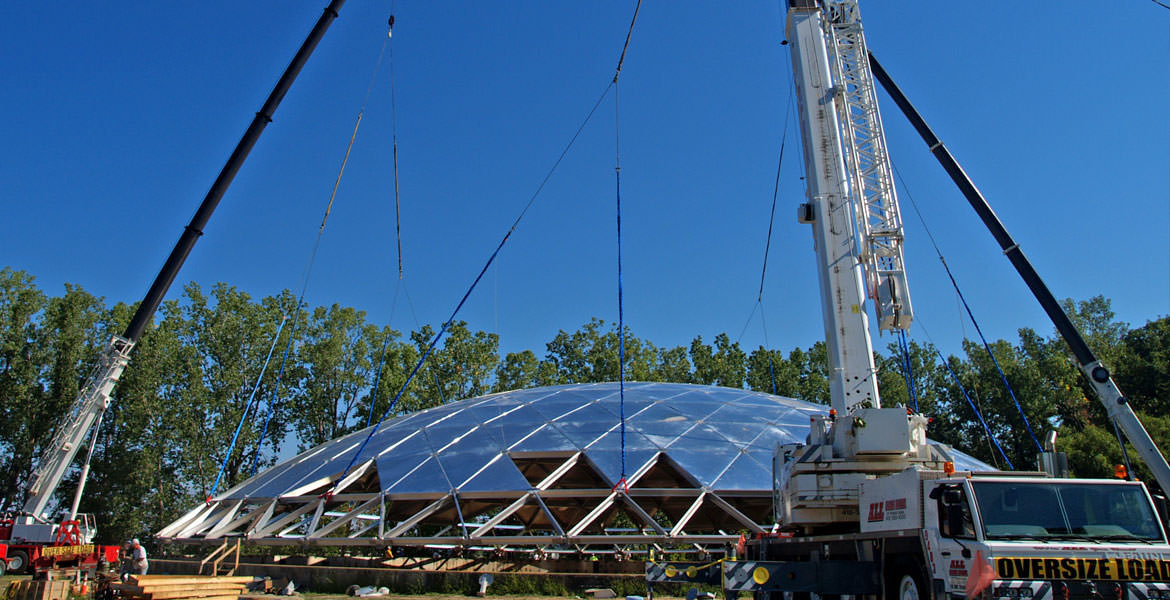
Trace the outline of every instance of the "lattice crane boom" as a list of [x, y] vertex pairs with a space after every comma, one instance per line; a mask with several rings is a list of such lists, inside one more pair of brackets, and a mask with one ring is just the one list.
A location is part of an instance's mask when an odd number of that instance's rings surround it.
[[908, 329], [913, 317], [903, 258], [903, 229], [888, 155], [856, 2], [852, 0], [831, 0], [822, 4], [814, 0], [791, 0], [788, 29], [804, 144], [808, 202], [801, 207], [800, 220], [813, 226], [831, 376], [830, 387], [833, 406], [842, 415], [861, 405], [880, 406], [867, 306], [870, 298], [880, 330]]

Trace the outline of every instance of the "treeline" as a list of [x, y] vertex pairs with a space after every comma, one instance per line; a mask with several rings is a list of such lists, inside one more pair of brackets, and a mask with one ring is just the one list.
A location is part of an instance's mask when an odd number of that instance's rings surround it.
[[[363, 427], [386, 411], [436, 331], [428, 325], [408, 334], [368, 322], [363, 311], [337, 305], [293, 312], [296, 300], [290, 291], [258, 300], [222, 282], [208, 291], [188, 283], [180, 300], [165, 302], [135, 350], [101, 427], [81, 510], [97, 514], [106, 541], [149, 535], [210, 495], [237, 426], [254, 393], [256, 401], [224, 470], [220, 491], [275, 463], [284, 443], [305, 449]], [[5, 267], [0, 276], [0, 511], [20, 510], [34, 466], [110, 337], [123, 331], [135, 308], [122, 302], [112, 306], [71, 284], [60, 297], [44, 294], [28, 273]], [[618, 378], [618, 335], [614, 325], [595, 319], [573, 332], [560, 331], [540, 353], [529, 350], [499, 356], [498, 336], [455, 323], [392, 410], [400, 414], [495, 391], [578, 382], [612, 381]], [[1037, 447], [983, 345], [967, 340], [962, 356], [941, 356], [931, 344], [910, 343], [911, 372], [919, 410], [933, 419], [928, 434], [995, 465], [1008, 468], [970, 406], [975, 404], [1015, 469], [1034, 469]], [[1122, 457], [1111, 427], [1060, 338], [1021, 328], [1017, 341], [996, 340], [991, 346], [1037, 438], [1055, 428], [1078, 476], [1109, 476]], [[661, 347], [626, 331], [626, 379], [680, 382], [748, 388], [819, 403], [829, 402], [825, 347], [745, 350], [723, 333], [708, 342], [697, 335], [689, 346]], [[1067, 306], [1071, 314], [1162, 448], [1170, 438], [1170, 318], [1162, 317], [1134, 330], [1115, 320], [1108, 299], [1099, 297]], [[877, 354], [883, 405], [911, 404], [898, 350], [894, 344]], [[58, 491], [66, 507], [74, 485], [67, 483]], [[262, 365], [274, 346], [271, 363], [257, 384]]]

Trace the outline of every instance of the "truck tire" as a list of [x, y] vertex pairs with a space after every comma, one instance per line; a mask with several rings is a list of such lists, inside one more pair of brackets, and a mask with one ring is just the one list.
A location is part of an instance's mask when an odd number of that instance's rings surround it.
[[8, 571], [14, 574], [23, 574], [27, 572], [29, 565], [28, 555], [26, 551], [22, 550], [17, 550], [10, 553], [7, 559], [7, 563]]
[[924, 570], [919, 562], [913, 558], [893, 561], [886, 573], [885, 600], [931, 600], [930, 590], [925, 584]]

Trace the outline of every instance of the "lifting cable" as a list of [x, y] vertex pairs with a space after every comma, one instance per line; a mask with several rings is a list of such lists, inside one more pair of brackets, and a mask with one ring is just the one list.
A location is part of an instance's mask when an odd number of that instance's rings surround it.
[[[1014, 471], [1014, 467], [986, 422], [980, 410], [970, 397], [967, 391], [945, 357], [939, 352], [930, 335], [920, 320], [916, 320], [916, 322], [923, 331], [938, 357], [959, 389], [960, 392], [971, 408], [984, 430], [988, 438], [994, 445], [1010, 469]], [[994, 453], [992, 457], [994, 460]]]
[[[391, 14], [388, 20], [388, 29], [386, 47], [389, 51], [389, 73], [391, 98], [392, 128], [392, 149], [396, 238], [397, 244], [397, 263], [399, 284], [395, 288], [395, 292], [390, 312], [389, 323], [393, 323], [398, 301], [399, 292], [405, 290], [403, 258], [401, 239], [400, 194], [398, 160], [396, 92], [393, 45], [392, 37], [395, 20], [395, 2], [391, 1]], [[373, 388], [370, 395], [370, 408], [367, 416], [366, 427], [371, 426], [387, 351], [393, 337], [388, 333], [381, 349]], [[417, 316], [415, 319], [417, 328]]]
[[[380, 387], [380, 379], [384, 366], [386, 354], [389, 345], [393, 338], [388, 335], [382, 347], [373, 390], [371, 394], [369, 411], [365, 427], [369, 427], [373, 422], [372, 418], [375, 410], [378, 391]], [[399, 292], [406, 298], [416, 331], [422, 331], [405, 279], [400, 279], [398, 285], [395, 290], [395, 294], [390, 313], [389, 322], [393, 323], [398, 303]], [[434, 373], [436, 385], [439, 389], [440, 403], [446, 403], [441, 391], [442, 385], [437, 373]]]
[[[762, 302], [765, 283], [767, 264], [770, 252], [770, 246], [774, 225], [774, 219], [778, 196], [787, 137], [792, 115], [792, 106], [795, 93], [795, 88], [792, 82], [792, 77], [788, 77], [789, 85], [789, 94], [784, 115], [784, 124], [777, 166], [767, 234], [760, 279], [760, 284], [757, 299], [736, 342], [740, 341], [750, 324], [756, 312], [760, 312], [764, 341], [765, 350], [767, 354], [772, 394], [776, 395], [778, 390], [775, 375], [773, 351], [767, 347], [770, 346]], [[782, 47], [788, 48], [788, 43], [783, 43]]]
[[302, 278], [301, 292], [293, 309], [294, 315], [292, 326], [273, 390], [259, 441], [257, 445], [251, 473], [257, 473], [262, 446], [279, 398], [279, 393], [285, 368], [295, 340], [300, 315], [315, 259], [320, 246], [324, 230], [337, 194], [344, 171], [354, 143], [389, 40], [389, 34], [383, 44], [373, 71], [346, 150], [319, 228], [317, 236], [309, 256]]
[[902, 329], [898, 329], [898, 339], [901, 358], [901, 365], [904, 377], [906, 381], [908, 395], [915, 413], [919, 412], [916, 390], [914, 384], [910, 348], [906, 338], [906, 332]]
[[347, 466], [335, 481], [333, 487], [324, 495], [331, 496], [338, 482], [342, 481], [348, 474], [378, 428], [390, 413], [438, 342], [453, 322], [467, 300], [519, 225], [580, 135], [610, 91], [613, 86], [612, 81], [604, 89], [542, 180], [488, 259], [439, 331], [432, 339], [419, 360], [413, 368], [389, 405], [353, 455]]
[[761, 272], [760, 283], [756, 307], [759, 308], [766, 350], [768, 356], [771, 385], [773, 395], [777, 394], [777, 387], [774, 369], [774, 363], [772, 351], [768, 349], [769, 343], [764, 311], [762, 304], [762, 298], [764, 291], [767, 263], [770, 252], [770, 244], [773, 231], [775, 211], [777, 203], [788, 130], [791, 121], [789, 117], [792, 109], [792, 103], [794, 95], [793, 88], [790, 88], [790, 94], [785, 111], [785, 124], [782, 135], [781, 146], [779, 154], [770, 213], [769, 223]]
[[1043, 452], [1043, 448], [1039, 442], [1030, 424], [1028, 419], [995, 355], [981, 330], [980, 326], [961, 291], [943, 255], [912, 196], [909, 192], [905, 182], [896, 166], [891, 162], [895, 172], [914, 210], [927, 233], [932, 245], [950, 280], [954, 289], [982, 342], [984, 348], [990, 358], [1019, 413], [1032, 440], [1038, 451]]
[[623, 493], [628, 493], [626, 454], [626, 426], [624, 393], [625, 365], [623, 298], [622, 275], [621, 195], [620, 136], [620, 107], [618, 81], [642, 1], [638, 0], [612, 82], [615, 100], [615, 148], [616, 154], [615, 165], [616, 187], [617, 277], [619, 355], [619, 394], [621, 463], [619, 481], [612, 487], [615, 491], [620, 487]]
[[395, 23], [394, 9], [396, 2], [391, 1], [391, 14], [388, 21], [387, 44], [389, 48], [389, 62], [392, 120], [392, 149], [396, 231], [398, 274], [400, 281], [403, 277], [403, 263], [401, 237], [401, 227], [399, 193], [399, 183], [397, 129], [396, 94], [392, 30]]
[[[373, 387], [370, 396], [370, 407], [367, 418], [366, 427], [371, 425], [377, 398], [378, 392], [380, 388], [380, 381], [385, 361], [386, 354], [393, 337], [392, 333], [388, 332], [381, 349], [379, 362], [376, 371], [376, 375]], [[397, 305], [400, 286], [396, 286], [388, 322], [392, 324]]]
[[288, 318], [287, 315], [283, 315], [265, 360], [247, 401], [240, 419], [210, 492], [207, 495], [206, 501], [209, 505], [217, 491], [244, 424], [254, 405], [255, 398], [280, 337]]

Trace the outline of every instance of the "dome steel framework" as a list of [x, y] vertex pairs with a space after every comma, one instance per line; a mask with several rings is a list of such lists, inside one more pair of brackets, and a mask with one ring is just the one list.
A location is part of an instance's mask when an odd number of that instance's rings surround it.
[[[704, 548], [720, 546], [736, 539], [740, 531], [763, 532], [772, 521], [772, 455], [777, 445], [804, 441], [812, 415], [826, 411], [826, 406], [740, 389], [669, 383], [627, 383], [625, 390], [626, 434], [626, 486], [620, 486], [622, 463], [618, 383], [599, 383], [516, 390], [463, 400], [397, 418], [380, 425], [348, 474], [344, 473], [370, 429], [357, 431], [307, 451], [245, 481], [194, 509], [159, 532], [158, 537], [170, 541], [219, 543], [230, 537], [244, 537], [249, 544], [304, 544], [383, 547], [446, 544], [467, 547], [589, 548], [649, 544]], [[949, 449], [959, 470], [991, 470], [988, 465]]]

